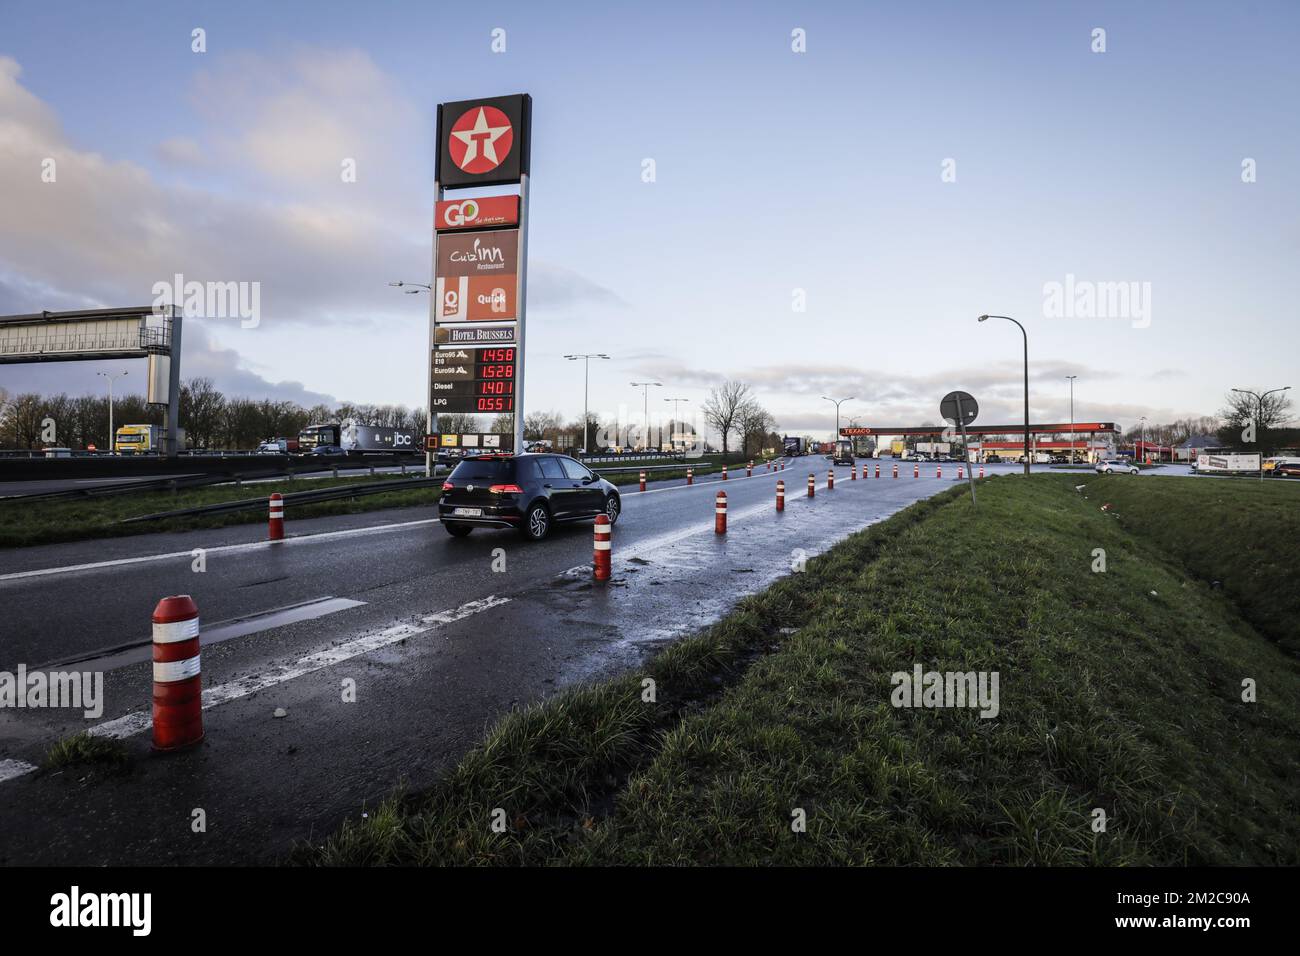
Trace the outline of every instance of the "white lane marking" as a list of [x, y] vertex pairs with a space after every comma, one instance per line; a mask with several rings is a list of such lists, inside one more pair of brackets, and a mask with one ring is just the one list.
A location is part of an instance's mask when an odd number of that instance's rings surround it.
[[[221, 553], [234, 553], [356, 536], [385, 533], [417, 526], [438, 523], [438, 519], [434, 518], [289, 537], [279, 541], [262, 541], [206, 548], [205, 552], [209, 555]], [[67, 566], [38, 569], [0, 574], [0, 582], [36, 577], [184, 558], [192, 561], [193, 555], [191, 550], [118, 559]]]
[[8, 759], [0, 759], [0, 782], [11, 780], [35, 771], [38, 767], [20, 760]]
[[[509, 598], [492, 595], [484, 599], [468, 602], [460, 607], [427, 615], [414, 622], [404, 622], [390, 626], [378, 632], [304, 656], [294, 663], [271, 668], [263, 673], [204, 689], [202, 696], [202, 708], [207, 710], [373, 651], [451, 624], [476, 614], [510, 602]], [[88, 731], [93, 736], [123, 739], [149, 729], [152, 722], [151, 712], [136, 712], [98, 724]]]

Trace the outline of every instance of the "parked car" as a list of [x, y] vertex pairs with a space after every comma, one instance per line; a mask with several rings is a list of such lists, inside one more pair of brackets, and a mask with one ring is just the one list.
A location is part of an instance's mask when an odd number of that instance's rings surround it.
[[1111, 474], [1126, 473], [1136, 475], [1140, 473], [1139, 468], [1134, 462], [1116, 459], [1104, 459], [1098, 461], [1095, 466], [1095, 471], [1102, 474]]
[[995, 454], [990, 454], [985, 457], [985, 462], [990, 464], [997, 463], [1001, 463], [1003, 460], [999, 455]]
[[604, 513], [614, 525], [621, 513], [621, 498], [616, 487], [576, 460], [561, 454], [525, 454], [520, 455], [494, 454], [466, 457], [458, 463], [443, 485], [438, 505], [438, 516], [449, 535], [465, 538], [475, 527], [514, 528], [530, 540], [540, 541], [548, 536], [557, 523], [587, 520]]

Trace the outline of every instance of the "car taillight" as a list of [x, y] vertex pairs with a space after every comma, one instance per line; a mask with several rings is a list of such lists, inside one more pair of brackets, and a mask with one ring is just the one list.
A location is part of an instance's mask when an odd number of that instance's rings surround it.
[[454, 485], [449, 481], [445, 481], [442, 486], [442, 491], [449, 491], [454, 489]]
[[516, 484], [498, 484], [491, 485], [489, 489], [491, 493], [498, 494], [521, 494], [524, 490]]

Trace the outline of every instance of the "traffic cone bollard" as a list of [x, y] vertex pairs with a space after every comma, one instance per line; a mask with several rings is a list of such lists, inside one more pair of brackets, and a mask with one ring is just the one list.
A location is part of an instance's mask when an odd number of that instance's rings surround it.
[[827, 490], [833, 490], [834, 484], [834, 479], [835, 477], [833, 468], [828, 470], [828, 481]]
[[940, 464], [936, 469], [936, 478], [942, 478], [942, 468]]
[[203, 739], [200, 663], [200, 630], [198, 608], [188, 594], [161, 599], [152, 614], [152, 643], [153, 679], [152, 702], [153, 748], [160, 751], [173, 751], [195, 745]]
[[725, 464], [723, 464], [721, 472], [721, 480], [728, 480], [727, 468]]
[[595, 518], [594, 535], [593, 574], [595, 581], [609, 581], [611, 574], [612, 544], [612, 527], [606, 514], [600, 514]]
[[281, 493], [273, 493], [269, 500], [269, 515], [268, 538], [273, 541], [283, 540], [284, 536], [284, 524], [283, 501]]
[[776, 487], [776, 511], [780, 512], [784, 511], [785, 501], [785, 486], [783, 480], [778, 480]]
[[851, 467], [851, 480], [857, 480], [857, 473], [856, 464], [854, 463]]
[[727, 517], [727, 497], [725, 491], [718, 491], [715, 498], [715, 534], [726, 534]]
[[880, 470], [880, 466], [877, 462], [874, 469], [874, 476], [877, 480], [881, 477]]
[[646, 473], [643, 469], [639, 474], [639, 490], [643, 493], [646, 489]]
[[815, 497], [815, 482], [814, 475], [810, 473], [808, 477], [807, 486], [807, 496], [811, 498]]
[[978, 477], [981, 479], [985, 477], [984, 467], [982, 463], [979, 468], [979, 472]]
[[959, 480], [963, 479], [964, 475], [964, 470], [962, 465], [959, 465], [957, 469], [957, 479]]
[[752, 477], [753, 471], [753, 461], [751, 460], [747, 466], [747, 477]]
[[693, 468], [687, 468], [686, 477], [686, 485], [693, 485]]
[[896, 480], [899, 476], [899, 471], [897, 463], [893, 465], [892, 477]]
[[914, 479], [919, 477], [919, 464], [914, 462]]

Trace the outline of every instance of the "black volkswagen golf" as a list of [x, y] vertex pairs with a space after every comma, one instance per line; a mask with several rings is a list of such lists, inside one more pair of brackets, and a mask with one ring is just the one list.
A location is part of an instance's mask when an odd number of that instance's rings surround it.
[[516, 455], [483, 455], [462, 459], [443, 484], [438, 506], [439, 518], [450, 535], [464, 537], [477, 527], [515, 528], [530, 540], [544, 540], [556, 523], [590, 519], [603, 512], [615, 524], [622, 508], [618, 489], [569, 456], [548, 454], [524, 454]]

